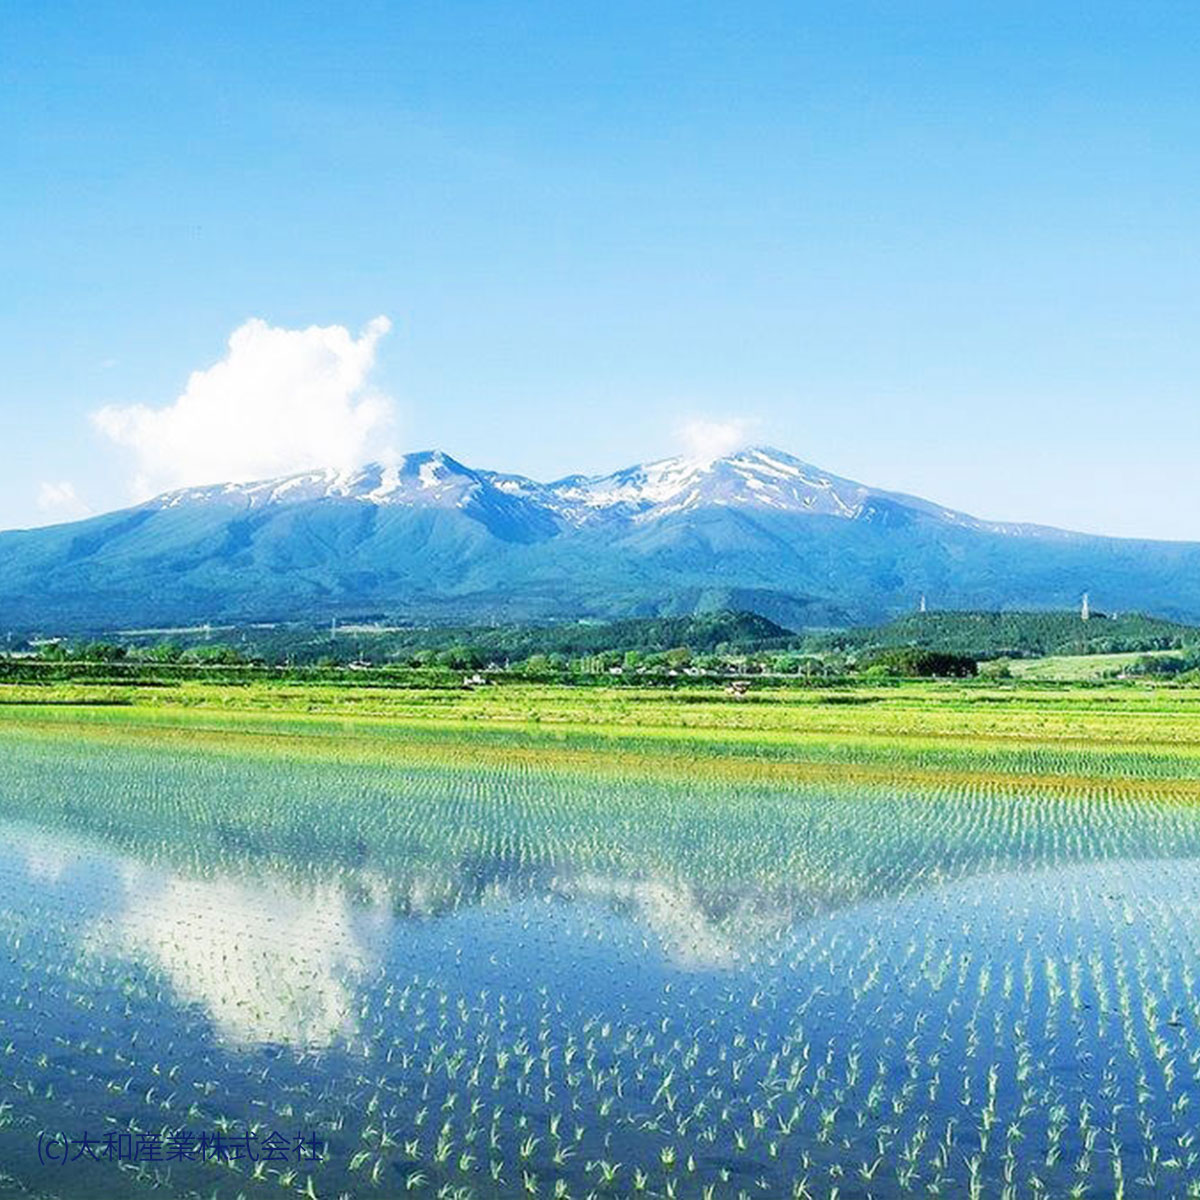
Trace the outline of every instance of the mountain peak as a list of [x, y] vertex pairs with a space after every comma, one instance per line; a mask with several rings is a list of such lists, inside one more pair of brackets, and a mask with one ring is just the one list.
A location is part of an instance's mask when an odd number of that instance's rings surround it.
[[683, 455], [632, 466], [603, 477], [571, 476], [548, 485], [564, 498], [595, 510], [618, 510], [634, 520], [708, 506], [744, 506], [850, 517], [856, 515], [872, 491], [863, 485], [831, 475], [783, 451], [767, 445], [755, 445], [712, 459]]
[[401, 502], [412, 493], [458, 491], [481, 485], [479, 475], [443, 451], [437, 449], [410, 453], [390, 462], [370, 462], [354, 468], [315, 468], [282, 476], [245, 482], [232, 482], [177, 489], [155, 497], [149, 504], [158, 508], [200, 503], [240, 504], [254, 508], [269, 504], [291, 504], [323, 499], [357, 500], [378, 503]]

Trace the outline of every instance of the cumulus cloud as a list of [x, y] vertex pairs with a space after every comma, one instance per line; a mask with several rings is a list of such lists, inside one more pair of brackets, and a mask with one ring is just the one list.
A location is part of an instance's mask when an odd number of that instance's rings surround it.
[[679, 427], [678, 434], [683, 443], [687, 457], [708, 463], [745, 447], [758, 424], [757, 418], [737, 417], [725, 419], [692, 418], [686, 421]]
[[231, 334], [225, 356], [210, 367], [192, 373], [183, 392], [167, 407], [107, 406], [91, 414], [94, 426], [108, 439], [134, 452], [138, 474], [134, 489], [143, 496], [168, 488], [227, 481], [243, 482], [318, 467], [346, 468], [391, 456], [389, 440], [395, 422], [394, 402], [369, 384], [379, 342], [392, 326], [382, 315], [371, 321], [357, 337], [341, 325], [290, 329], [272, 326], [260, 319], [249, 319]]
[[74, 484], [70, 481], [46, 482], [41, 483], [38, 491], [37, 502], [38, 509], [50, 519], [66, 521], [78, 519], [90, 514], [91, 509], [77, 494]]

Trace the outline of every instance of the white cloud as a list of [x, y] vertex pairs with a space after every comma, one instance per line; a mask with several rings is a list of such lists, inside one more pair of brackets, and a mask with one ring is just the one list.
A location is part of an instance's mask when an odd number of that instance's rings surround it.
[[757, 418], [737, 417], [720, 420], [701, 418], [688, 419], [679, 427], [678, 434], [684, 445], [686, 456], [706, 463], [744, 448], [759, 423]]
[[193, 372], [182, 395], [165, 408], [107, 406], [91, 414], [95, 427], [111, 440], [134, 451], [138, 472], [135, 489], [142, 497], [169, 488], [228, 481], [243, 482], [318, 467], [346, 468], [392, 455], [388, 441], [396, 417], [393, 402], [368, 384], [379, 340], [392, 328], [386, 316], [373, 319], [356, 339], [344, 326], [314, 326], [300, 330], [273, 327], [260, 319], [248, 320], [230, 335], [227, 354], [213, 366]]
[[79, 519], [92, 513], [90, 507], [78, 496], [74, 484], [69, 481], [56, 482], [46, 481], [40, 484], [37, 499], [38, 509], [52, 519], [65, 521]]

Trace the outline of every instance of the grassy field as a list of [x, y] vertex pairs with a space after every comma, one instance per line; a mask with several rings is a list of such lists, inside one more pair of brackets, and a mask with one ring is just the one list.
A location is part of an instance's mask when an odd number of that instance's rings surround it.
[[711, 761], [704, 768], [741, 779], [937, 782], [971, 778], [1024, 787], [1078, 786], [1096, 781], [1124, 787], [1146, 780], [1200, 794], [1200, 689], [1164, 686], [979, 685], [928, 682], [886, 687], [805, 690], [761, 687], [740, 698], [706, 686], [648, 689], [515, 685], [474, 689], [387, 689], [292, 686], [117, 688], [79, 686], [11, 687], [0, 690], [0, 729], [33, 737], [69, 736], [107, 742], [165, 742], [195, 750], [370, 761], [408, 759], [446, 764], [523, 763], [547, 769], [688, 775], [699, 753]]
[[1079, 682], [1095, 682], [1113, 678], [1143, 659], [1179, 657], [1177, 650], [1159, 650], [1154, 651], [1084, 655], [1052, 655], [1038, 658], [1007, 660], [1007, 666], [1013, 677], [1020, 681]]

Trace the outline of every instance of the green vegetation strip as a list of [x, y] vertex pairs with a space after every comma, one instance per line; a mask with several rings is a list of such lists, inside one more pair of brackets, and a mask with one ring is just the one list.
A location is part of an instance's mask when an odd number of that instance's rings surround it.
[[762, 692], [742, 699], [697, 689], [670, 692], [535, 686], [497, 689], [404, 691], [254, 686], [234, 689], [194, 686], [142, 692], [79, 687], [6, 689], [0, 709], [0, 733], [29, 738], [78, 738], [93, 742], [167, 745], [177, 750], [301, 759], [475, 767], [494, 763], [576, 773], [720, 778], [786, 785], [821, 782], [918, 786], [970, 781], [1028, 791], [1104, 785], [1128, 790], [1144, 782], [1200, 797], [1200, 693], [1182, 689], [1000, 690], [989, 692], [942, 683], [831, 693]]

